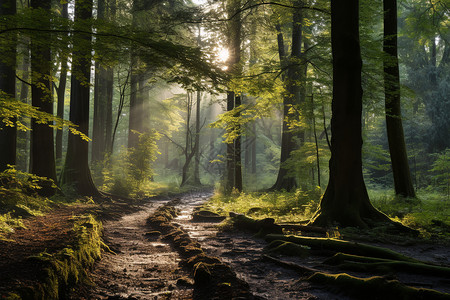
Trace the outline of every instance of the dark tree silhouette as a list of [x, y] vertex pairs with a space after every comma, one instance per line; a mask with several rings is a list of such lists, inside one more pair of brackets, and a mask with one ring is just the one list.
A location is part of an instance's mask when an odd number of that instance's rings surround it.
[[407, 197], [415, 197], [415, 192], [412, 182], [408, 159], [402, 122], [400, 88], [400, 82], [397, 47], [397, 0], [383, 0], [384, 18], [384, 31], [383, 50], [385, 53], [383, 61], [384, 67], [385, 103], [386, 117], [386, 124], [389, 148], [392, 166], [395, 190], [395, 194]]
[[[31, 60], [32, 82], [31, 92], [32, 94], [32, 105], [49, 114], [53, 114], [53, 105], [51, 80], [51, 72], [52, 66], [50, 45], [51, 41], [49, 33], [42, 33], [31, 36]], [[57, 181], [55, 161], [54, 140], [54, 130], [46, 124], [40, 123], [36, 120], [32, 119], [31, 127], [32, 127], [31, 135], [30, 172], [42, 177], [46, 177], [52, 180], [56, 183]], [[47, 20], [42, 22], [42, 26], [49, 26], [50, 22], [50, 17], [51, 1], [47, 0], [31, 0], [31, 7], [34, 9], [44, 9], [47, 13]], [[44, 186], [40, 193], [47, 196], [54, 194], [55, 190], [49, 187]]]
[[361, 72], [362, 64], [359, 39], [359, 0], [331, 0], [331, 32], [333, 67], [333, 93], [331, 129], [332, 133], [331, 144], [331, 158], [329, 164], [330, 172], [329, 183], [320, 204], [319, 209], [311, 221], [313, 225], [330, 225], [336, 222], [342, 226], [370, 227], [379, 222], [389, 221], [388, 217], [374, 208], [370, 202], [363, 177], [362, 168], [362, 128], [361, 124], [362, 102]]
[[[0, 92], [4, 93], [9, 97], [15, 98], [15, 79], [16, 71], [15, 67], [16, 63], [16, 45], [9, 46], [8, 49], [13, 49], [13, 51], [7, 51], [2, 54], [2, 59], [0, 59]], [[5, 126], [4, 122], [0, 122], [0, 172], [5, 170], [8, 164], [11, 165], [16, 165], [16, 140], [17, 132], [15, 127]], [[16, 12], [16, 0], [6, 0], [1, 2], [0, 9], [0, 16], [13, 16]], [[15, 44], [15, 33], [11, 33], [12, 43]], [[0, 41], [0, 45], [9, 41], [3, 37]]]
[[[89, 128], [89, 89], [92, 45], [91, 36], [86, 34], [75, 32], [74, 34], [73, 55], [70, 102], [70, 121], [79, 126], [79, 130], [88, 136]], [[88, 163], [88, 141], [84, 140], [78, 135], [69, 134], [67, 154], [62, 179], [63, 184], [73, 185], [75, 189], [80, 195], [93, 196], [100, 196], [99, 192], [93, 183]], [[77, 21], [85, 20], [92, 17], [92, 0], [76, 0], [75, 7], [75, 26], [77, 26]]]

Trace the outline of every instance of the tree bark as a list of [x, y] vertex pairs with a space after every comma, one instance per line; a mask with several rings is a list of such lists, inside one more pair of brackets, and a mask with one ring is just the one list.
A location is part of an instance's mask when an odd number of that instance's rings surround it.
[[[227, 10], [228, 16], [233, 16], [229, 24], [227, 35], [230, 53], [230, 56], [228, 60], [228, 69], [231, 74], [235, 75], [240, 74], [240, 69], [239, 65], [241, 56], [240, 52], [241, 50], [241, 29], [242, 25], [240, 11], [239, 13], [240, 5], [240, 0], [227, 0]], [[225, 192], [230, 193], [235, 187], [238, 191], [242, 191], [242, 172], [236, 168], [241, 168], [241, 161], [237, 162], [236, 160], [240, 154], [241, 144], [240, 134], [240, 130], [239, 128], [238, 138], [227, 144], [227, 178]], [[227, 93], [227, 111], [231, 111], [237, 107], [236, 101], [237, 97], [235, 91], [228, 90]], [[236, 148], [239, 148], [239, 154], [236, 153]], [[238, 130], [238, 128], [233, 128], [233, 130]], [[240, 102], [240, 97], [237, 101]], [[240, 175], [240, 178], [235, 177]]]
[[[57, 89], [57, 116], [62, 119], [64, 119], [64, 108], [66, 85], [67, 81], [68, 63], [67, 64], [68, 57], [65, 55], [61, 55], [61, 68], [58, 88]], [[63, 155], [63, 129], [56, 130], [55, 149], [55, 155], [57, 160], [61, 160]], [[68, 18], [68, 3], [62, 4], [62, 18]]]
[[[52, 66], [50, 44], [51, 36], [47, 33], [31, 36], [31, 60], [32, 82], [31, 92], [32, 96], [32, 105], [49, 114], [53, 114], [53, 107], [51, 75]], [[50, 179], [57, 183], [54, 146], [54, 130], [47, 124], [41, 124], [38, 120], [32, 119], [31, 124], [31, 150], [30, 155], [31, 168], [30, 172], [39, 176]], [[50, 14], [51, 2], [47, 0], [31, 0], [31, 7], [34, 9], [42, 9]], [[40, 191], [47, 196], [52, 194], [56, 191], [45, 187]], [[47, 24], [50, 20], [45, 20], [42, 24]]]
[[385, 101], [386, 124], [389, 148], [396, 195], [400, 195], [406, 197], [415, 197], [415, 193], [411, 177], [402, 122], [400, 88], [400, 83], [397, 48], [397, 0], [383, 0], [384, 18], [384, 31], [383, 50], [385, 54], [383, 59], [384, 73]]
[[201, 110], [200, 111], [201, 105], [201, 92], [197, 91], [196, 113], [196, 128], [194, 146], [195, 157], [194, 164], [194, 184], [197, 185], [201, 185], [199, 168], [200, 164], [200, 153], [199, 148], [200, 150], [200, 124], [201, 120], [200, 116]]
[[[296, 149], [297, 146], [294, 139], [295, 134], [289, 125], [290, 120], [299, 118], [298, 112], [299, 106], [304, 99], [304, 92], [301, 91], [304, 84], [304, 78], [302, 78], [302, 71], [305, 67], [301, 57], [302, 41], [303, 38], [302, 33], [303, 13], [302, 9], [296, 9], [293, 14], [292, 25], [292, 43], [290, 60], [286, 57], [283, 38], [280, 26], [277, 27], [278, 33], [277, 39], [281, 68], [287, 68], [287, 76], [282, 77], [284, 78], [287, 93], [283, 98], [283, 118], [281, 148], [280, 165], [276, 181], [270, 190], [285, 190], [289, 191], [294, 189], [298, 186], [295, 177], [290, 173], [286, 163], [291, 156], [292, 151]], [[302, 144], [304, 137], [304, 132], [301, 128], [297, 135]], [[302, 1], [295, 1], [295, 6], [302, 6]]]
[[[87, 136], [89, 132], [89, 96], [90, 90], [89, 86], [90, 78], [91, 56], [92, 45], [91, 36], [83, 33], [75, 32], [73, 35], [74, 39], [73, 46], [71, 87], [70, 102], [70, 121], [79, 126], [78, 129]], [[93, 196], [97, 197], [101, 196], [99, 192], [93, 183], [88, 163], [88, 157], [89, 147], [88, 142], [84, 140], [78, 135], [69, 134], [67, 152], [63, 176], [62, 177], [64, 184], [72, 185], [78, 194], [86, 196]], [[93, 5], [92, 0], [76, 0], [75, 7], [75, 27], [77, 27], [77, 21], [85, 20], [92, 17], [92, 9]]]
[[[6, 93], [8, 97], [15, 98], [15, 94], [16, 90], [15, 86], [16, 64], [16, 37], [12, 36], [12, 45], [4, 45], [13, 51], [5, 51], [2, 55], [8, 54], [8, 60], [0, 60], [0, 91]], [[6, 170], [8, 165], [16, 165], [16, 138], [17, 134], [16, 127], [5, 126], [4, 122], [0, 122], [0, 172]], [[16, 14], [16, 0], [4, 0], [0, 6], [0, 16], [12, 16]], [[8, 44], [8, 41], [3, 41], [3, 37], [0, 43], [2, 47], [4, 42]]]
[[331, 145], [331, 158], [329, 164], [329, 183], [320, 203], [320, 207], [311, 221], [312, 225], [327, 226], [337, 223], [341, 226], [350, 226], [367, 227], [374, 226], [377, 221], [389, 221], [388, 217], [375, 209], [370, 202], [363, 177], [362, 168], [362, 130], [361, 125], [362, 103], [361, 71], [362, 65], [359, 40], [359, 0], [331, 0], [331, 32], [333, 67], [333, 94], [331, 128], [332, 132]]

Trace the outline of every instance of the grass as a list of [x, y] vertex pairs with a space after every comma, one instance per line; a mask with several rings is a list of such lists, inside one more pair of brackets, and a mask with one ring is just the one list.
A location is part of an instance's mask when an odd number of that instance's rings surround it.
[[275, 219], [277, 223], [296, 222], [300, 222], [309, 219], [315, 211], [317, 207], [321, 192], [319, 189], [308, 191], [303, 191], [299, 189], [294, 193], [281, 192], [261, 193], [248, 193], [234, 194], [227, 196], [220, 193], [216, 193], [209, 202], [204, 205], [204, 208], [226, 216], [230, 212], [242, 213], [254, 218], [263, 218], [270, 217]]
[[419, 230], [424, 233], [431, 233], [440, 235], [450, 237], [450, 202], [445, 195], [435, 192], [430, 192], [429, 189], [418, 191], [417, 195], [417, 199], [405, 199], [394, 195], [393, 191], [379, 190], [368, 191], [374, 206], [389, 216], [405, 225]]
[[[310, 219], [316, 210], [318, 205], [321, 194], [321, 190], [303, 191], [299, 189], [293, 193], [281, 192], [259, 193], [234, 193], [228, 196], [218, 192], [204, 206], [204, 208], [213, 211], [222, 215], [228, 215], [229, 212], [243, 213], [250, 217], [260, 219], [268, 217], [274, 218], [278, 223], [297, 222], [305, 221]], [[370, 199], [375, 207], [395, 220], [400, 222], [405, 225], [421, 231], [426, 236], [431, 234], [435, 234], [441, 237], [450, 237], [450, 202], [445, 195], [427, 190], [419, 191], [417, 199], [404, 199], [395, 196], [392, 190], [380, 189], [371, 189], [369, 192]]]

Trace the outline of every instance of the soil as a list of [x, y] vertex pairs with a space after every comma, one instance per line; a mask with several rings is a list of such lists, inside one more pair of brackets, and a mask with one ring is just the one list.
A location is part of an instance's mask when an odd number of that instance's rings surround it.
[[[25, 221], [27, 229], [18, 230], [9, 236], [11, 242], [0, 241], [0, 295], [17, 281], [32, 283], [34, 266], [30, 266], [25, 258], [45, 250], [50, 253], [55, 252], [71, 242], [71, 216], [89, 211], [96, 213], [104, 222], [104, 240], [114, 253], [104, 253], [102, 259], [95, 264], [91, 274], [91, 284], [74, 287], [70, 299], [191, 299], [195, 297], [195, 287], [192, 271], [186, 267], [184, 260], [169, 242], [146, 223], [147, 218], [159, 207], [172, 200], [168, 197], [139, 202], [121, 201], [97, 206], [81, 205], [61, 208], [44, 217], [33, 218]], [[238, 278], [247, 282], [255, 299], [354, 299], [344, 291], [329, 287], [311, 284], [297, 272], [264, 259], [263, 250], [267, 243], [262, 239], [255, 238], [252, 233], [218, 230], [217, 223], [192, 221], [192, 212], [211, 196], [211, 192], [198, 192], [183, 195], [177, 205], [180, 213], [172, 222], [178, 224], [192, 239], [197, 240], [208, 255], [214, 256], [230, 266]], [[423, 242], [405, 245], [375, 242], [371, 244], [389, 248], [415, 258], [428, 261], [440, 265], [450, 266], [450, 257], [447, 244], [438, 242], [428, 243]], [[450, 294], [450, 283], [447, 278], [399, 273], [394, 276], [408, 285], [435, 289]], [[277, 259], [333, 273], [345, 272], [335, 267], [321, 264], [326, 257], [310, 256], [306, 258], [299, 258], [277, 255]], [[367, 277], [374, 275], [348, 272], [352, 275]]]

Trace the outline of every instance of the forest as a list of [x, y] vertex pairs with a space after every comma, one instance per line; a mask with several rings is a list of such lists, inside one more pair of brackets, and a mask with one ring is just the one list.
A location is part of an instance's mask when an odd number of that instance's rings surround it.
[[0, 0], [0, 296], [5, 299], [450, 299], [450, 47], [450, 2], [442, 0], [339, 0], [323, 1], [301, 0]]

